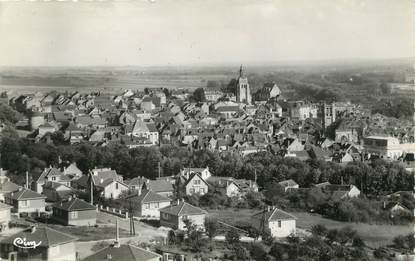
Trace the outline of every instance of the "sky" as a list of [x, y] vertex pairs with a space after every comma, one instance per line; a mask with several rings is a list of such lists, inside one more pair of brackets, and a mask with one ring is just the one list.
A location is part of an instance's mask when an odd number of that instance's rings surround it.
[[370, 59], [387, 58], [414, 57], [415, 47], [415, 3], [411, 0], [206, 0], [132, 0], [128, 1], [48, 2], [40, 1], [0, 2], [0, 65], [5, 66], [127, 66], [194, 65], [256, 63], [364, 58]]

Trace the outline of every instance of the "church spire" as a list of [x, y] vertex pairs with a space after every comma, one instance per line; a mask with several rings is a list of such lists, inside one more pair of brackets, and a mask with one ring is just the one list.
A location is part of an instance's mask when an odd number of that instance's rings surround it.
[[240, 77], [244, 77], [244, 73], [242, 64], [241, 64], [239, 72], [240, 76], [239, 74]]

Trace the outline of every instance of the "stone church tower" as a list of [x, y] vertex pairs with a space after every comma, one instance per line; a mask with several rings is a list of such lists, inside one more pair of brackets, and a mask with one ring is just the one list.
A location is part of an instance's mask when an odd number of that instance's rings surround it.
[[244, 76], [244, 73], [242, 65], [241, 66], [239, 72], [239, 76], [237, 80], [236, 93], [236, 101], [239, 103], [251, 104], [252, 100], [250, 89], [247, 77]]

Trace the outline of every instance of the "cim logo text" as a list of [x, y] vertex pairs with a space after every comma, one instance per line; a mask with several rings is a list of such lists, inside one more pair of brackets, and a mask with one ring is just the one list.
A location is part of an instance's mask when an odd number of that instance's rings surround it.
[[40, 245], [42, 241], [37, 242], [35, 241], [27, 241], [26, 238], [20, 238], [18, 237], [14, 239], [13, 243], [16, 247], [28, 249], [32, 248], [34, 249]]

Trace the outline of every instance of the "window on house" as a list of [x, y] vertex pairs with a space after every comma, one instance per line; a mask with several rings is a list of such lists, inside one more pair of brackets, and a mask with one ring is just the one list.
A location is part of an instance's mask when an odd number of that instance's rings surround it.
[[76, 211], [72, 211], [71, 214], [71, 218], [78, 218], [78, 212]]
[[119, 189], [118, 185], [119, 185], [117, 182], [115, 187], [117, 191]]
[[154, 207], [157, 208], [159, 208], [159, 202], [155, 202], [157, 203], [154, 203]]
[[204, 188], [200, 188], [199, 192], [200, 190], [200, 193], [204, 194], [202, 193], [205, 193], [205, 189]]
[[194, 188], [190, 188], [189, 192], [191, 193], [189, 194], [193, 194], [195, 191], [195, 189]]
[[150, 209], [150, 205], [151, 204], [148, 203], [144, 204], [145, 209]]
[[55, 181], [56, 179], [56, 177], [52, 177], [52, 181]]
[[200, 183], [200, 180], [194, 180], [194, 184], [197, 185], [201, 184]]
[[23, 200], [22, 202], [21, 200], [21, 206], [23, 207], [27, 207], [29, 204], [27, 200]]
[[279, 219], [278, 223], [278, 227], [281, 228], [281, 221]]

